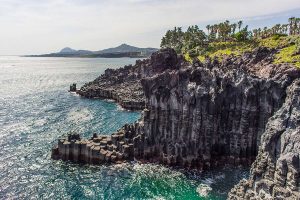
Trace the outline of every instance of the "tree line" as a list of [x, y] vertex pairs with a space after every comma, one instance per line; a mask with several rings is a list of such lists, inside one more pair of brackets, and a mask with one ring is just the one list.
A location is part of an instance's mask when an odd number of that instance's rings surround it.
[[291, 17], [288, 21], [290, 23], [286, 24], [277, 24], [272, 27], [273, 28], [264, 27], [263, 29], [259, 28], [257, 29], [253, 29], [252, 33], [254, 38], [266, 38], [276, 34], [291, 35], [296, 35], [300, 34], [300, 18]]
[[227, 20], [223, 22], [216, 24], [206, 26], [207, 34], [196, 25], [194, 26], [189, 26], [186, 31], [183, 31], [181, 27], [176, 27], [172, 30], [168, 30], [164, 36], [161, 41], [161, 48], [169, 47], [175, 49], [179, 53], [185, 53], [191, 50], [195, 51], [199, 54], [201, 54], [201, 51], [205, 51], [205, 47], [207, 47], [210, 42], [216, 42], [239, 41], [244, 41], [253, 40], [261, 38], [266, 38], [277, 34], [284, 35], [296, 35], [300, 34], [300, 18], [290, 17], [287, 24], [277, 24], [270, 28], [267, 27], [250, 30], [248, 30], [248, 25], [243, 26], [243, 21], [239, 21], [235, 23], [231, 23]]

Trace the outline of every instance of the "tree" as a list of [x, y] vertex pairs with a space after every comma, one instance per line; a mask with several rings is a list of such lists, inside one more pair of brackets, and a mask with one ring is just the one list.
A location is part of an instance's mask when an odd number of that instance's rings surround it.
[[247, 26], [237, 33], [235, 35], [236, 40], [239, 41], [245, 41], [251, 38], [249, 37], [253, 34], [249, 31], [248, 30], [248, 24]]
[[[249, 31], [247, 25], [242, 29], [243, 21], [239, 21], [231, 24], [229, 20], [215, 24], [210, 24], [206, 26], [207, 32], [207, 36], [204, 31], [199, 29], [198, 25], [189, 26], [186, 31], [182, 31], [182, 27], [176, 27], [172, 30], [168, 30], [164, 36], [161, 41], [161, 48], [168, 47], [175, 49], [179, 53], [187, 53], [193, 55], [198, 55], [206, 51], [209, 44], [214, 42], [239, 41], [243, 42], [243, 41], [261, 38], [266, 38], [277, 34], [284, 34], [288, 33], [291, 35], [300, 34], [300, 18], [290, 17], [287, 24], [277, 24], [270, 28], [266, 27], [262, 28], [253, 29], [253, 31]], [[300, 45], [298, 41], [297, 46], [298, 52], [300, 52]], [[277, 38], [281, 36], [279, 35], [274, 38]], [[238, 32], [235, 31], [238, 27]]]
[[208, 37], [210, 34], [210, 25], [207, 25], [206, 27], [208, 31]]
[[295, 18], [295, 34], [300, 34], [300, 18]]
[[236, 28], [237, 28], [237, 24], [235, 23], [231, 25], [232, 27], [232, 35], [235, 34]]
[[258, 38], [259, 37], [258, 34], [258, 29], [253, 29], [253, 34], [254, 38]]
[[242, 26], [243, 22], [243, 21], [239, 20], [241, 21], [238, 21], [238, 26], [239, 32]]
[[292, 35], [294, 34], [295, 24], [295, 17], [290, 17], [292, 18], [289, 18], [288, 22], [289, 20], [289, 34]]
[[163, 37], [161, 40], [161, 42], [160, 47], [163, 48], [167, 45], [166, 37]]

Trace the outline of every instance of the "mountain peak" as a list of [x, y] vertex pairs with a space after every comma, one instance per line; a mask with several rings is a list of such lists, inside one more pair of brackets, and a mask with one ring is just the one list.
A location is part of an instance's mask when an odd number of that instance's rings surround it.
[[123, 46], [127, 47], [128, 46], [132, 46], [125, 43], [124, 43], [120, 45], [120, 47]]
[[124, 52], [137, 52], [141, 50], [141, 48], [136, 47], [129, 45], [125, 43], [122, 44], [116, 47], [112, 48], [105, 49], [97, 52], [102, 53], [110, 53], [119, 52], [117, 53]]
[[77, 51], [69, 47], [66, 47], [64, 48], [59, 52], [62, 53], [73, 53]]

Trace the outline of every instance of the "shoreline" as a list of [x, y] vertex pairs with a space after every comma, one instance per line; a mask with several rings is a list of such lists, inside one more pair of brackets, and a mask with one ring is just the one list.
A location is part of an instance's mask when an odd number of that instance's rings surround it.
[[[123, 108], [128, 110], [135, 111], [142, 111], [145, 107], [145, 103], [144, 101], [136, 102], [137, 101], [123, 100], [118, 94], [118, 93], [108, 90], [102, 89], [99, 88], [91, 92], [91, 91], [87, 94], [83, 92], [80, 90], [76, 90], [76, 94], [86, 98], [99, 99], [106, 99], [115, 101], [115, 102]], [[97, 93], [97, 95], [93, 95], [93, 93]]]

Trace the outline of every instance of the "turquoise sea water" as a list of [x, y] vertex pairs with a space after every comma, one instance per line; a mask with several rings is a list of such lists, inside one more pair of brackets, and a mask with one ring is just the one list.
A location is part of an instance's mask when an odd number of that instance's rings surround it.
[[69, 132], [77, 132], [86, 137], [90, 137], [95, 132], [105, 134], [110, 134], [120, 128], [126, 123], [133, 122], [140, 118], [140, 113], [125, 111], [113, 102], [102, 100], [96, 100], [86, 99], [67, 92], [71, 83], [76, 82], [79, 86], [86, 82], [94, 79], [108, 67], [118, 67], [136, 62], [128, 58], [114, 59], [50, 58], [29, 58], [10, 56], [0, 57], [0, 199], [225, 199], [230, 188], [241, 179], [248, 176], [248, 169], [235, 169], [227, 168], [203, 173], [189, 172], [171, 169], [158, 165], [133, 163], [129, 164], [108, 166], [91, 166], [51, 160], [50, 155], [52, 145], [56, 143], [57, 138]]

